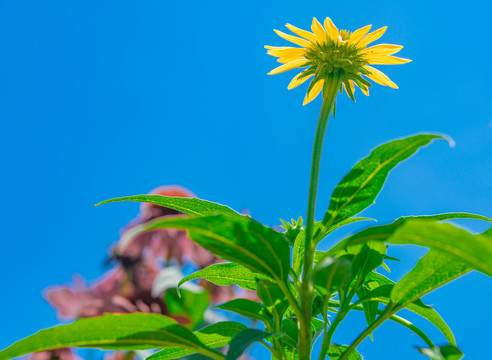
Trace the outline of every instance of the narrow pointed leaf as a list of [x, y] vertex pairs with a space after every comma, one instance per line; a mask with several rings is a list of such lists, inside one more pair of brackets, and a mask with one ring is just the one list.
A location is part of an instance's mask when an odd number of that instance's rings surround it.
[[135, 313], [131, 314], [108, 314], [98, 317], [80, 319], [69, 325], [63, 325], [43, 330], [14, 344], [8, 348], [0, 352], [0, 359], [9, 359], [29, 353], [66, 347], [72, 347], [95, 348], [113, 350], [135, 350], [152, 349], [173, 346], [184, 348], [209, 356], [215, 359], [221, 359], [222, 355], [210, 349], [203, 344], [186, 328], [178, 324], [172, 319], [163, 315], [153, 314]]
[[467, 264], [454, 258], [443, 252], [434, 250], [430, 250], [426, 255], [419, 260], [415, 267], [400, 280], [392, 289], [390, 297], [391, 301], [396, 304], [410, 302], [420, 297], [470, 271], [471, 267]]
[[203, 216], [219, 214], [223, 214], [231, 216], [236, 216], [240, 217], [241, 215], [227, 206], [212, 202], [196, 198], [175, 197], [160, 195], [137, 195], [133, 196], [129, 196], [116, 198], [103, 201], [95, 205], [96, 206], [116, 202], [129, 201], [150, 203], [176, 210], [189, 215], [199, 216]]
[[[296, 238], [294, 243], [293, 258], [293, 269], [298, 272], [302, 269], [304, 256], [305, 244], [305, 228], [299, 232]], [[361, 221], [376, 221], [372, 218], [358, 217], [353, 217], [334, 223], [320, 236], [320, 240], [328, 235], [332, 232], [343, 226], [353, 223]], [[322, 222], [315, 223], [314, 232], [315, 233], [319, 231], [324, 227]]]
[[421, 134], [389, 142], [378, 147], [366, 158], [358, 162], [336, 187], [332, 195], [329, 207], [322, 223], [331, 223], [335, 222], [339, 219], [346, 219], [359, 213], [372, 204], [382, 188], [388, 174], [398, 163], [408, 158], [416, 152], [419, 148], [428, 144], [435, 139], [445, 139], [441, 135]]
[[[380, 302], [388, 306], [391, 303], [390, 296], [395, 284], [393, 281], [380, 274], [374, 272], [367, 275], [366, 281], [373, 290], [369, 292], [363, 297], [362, 296], [358, 302], [364, 304], [364, 303], [374, 301]], [[407, 301], [404, 305], [405, 308], [421, 316], [429, 321], [441, 331], [442, 333], [451, 344], [456, 344], [454, 336], [450, 328], [437, 312], [432, 308], [426, 305], [418, 298], [414, 298], [411, 302]]]
[[282, 234], [248, 217], [231, 217], [224, 215], [213, 215], [215, 216], [189, 217], [182, 216], [159, 218], [134, 228], [124, 234], [115, 251], [120, 251], [130, 244], [134, 237], [144, 232], [159, 229], [172, 228], [186, 230], [192, 240], [221, 258], [239, 263], [253, 271], [262, 273], [276, 280], [286, 281], [290, 267], [290, 247]]
[[[200, 342], [210, 348], [216, 348], [229, 345], [234, 336], [247, 327], [242, 324], [234, 322], [220, 322], [204, 328], [193, 333]], [[179, 359], [183, 357], [194, 353], [194, 351], [177, 347], [168, 347], [151, 355], [147, 360], [162, 360]]]
[[[331, 345], [328, 350], [327, 355], [328, 355], [330, 360], [336, 360], [340, 359], [343, 354], [349, 347], [350, 346], [344, 345], [331, 344]], [[347, 360], [362, 360], [362, 356], [355, 350], [354, 349], [348, 357]]]
[[351, 245], [338, 252], [337, 257], [344, 257], [348, 259], [352, 262], [352, 273], [354, 277], [359, 276], [361, 283], [368, 273], [374, 270], [381, 265], [386, 255], [387, 247], [383, 242], [377, 241], [370, 241], [360, 244]]
[[406, 216], [397, 220], [427, 220], [440, 222], [441, 221], [457, 219], [470, 219], [481, 220], [489, 222], [492, 222], [492, 219], [485, 216], [476, 214], [461, 212], [456, 212], [452, 213], [446, 213], [430, 215]]
[[352, 262], [344, 257], [336, 259], [330, 258], [326, 258], [314, 268], [313, 275], [314, 284], [321, 295], [328, 296], [339, 289], [342, 288], [348, 284], [352, 278]]
[[224, 310], [234, 312], [238, 314], [243, 316], [261, 321], [268, 324], [272, 324], [271, 316], [267, 315], [265, 311], [265, 307], [261, 303], [247, 299], [235, 299], [228, 302], [221, 304], [215, 307]]
[[451, 345], [447, 345], [442, 347], [424, 348], [420, 348], [416, 347], [417, 350], [422, 354], [433, 360], [457, 360], [461, 359], [464, 355], [457, 347]]
[[280, 320], [287, 309], [289, 305], [288, 300], [280, 289], [277, 285], [268, 281], [263, 280], [259, 280], [257, 286], [257, 294], [260, 299], [263, 303], [266, 308], [275, 318]]
[[332, 256], [344, 248], [351, 245], [358, 244], [372, 240], [376, 240], [385, 241], [392, 244], [412, 244], [426, 247], [446, 253], [455, 259], [466, 263], [471, 267], [492, 277], [492, 242], [491, 238], [482, 234], [478, 235], [474, 235], [464, 230], [450, 224], [433, 222], [424, 220], [408, 220], [402, 219], [388, 225], [372, 227], [358, 233], [342, 241], [325, 253], [325, 256]]
[[226, 360], [235, 360], [251, 345], [255, 342], [260, 341], [270, 336], [270, 334], [259, 330], [253, 329], [244, 329], [236, 335], [230, 343], [229, 350], [226, 356]]
[[[389, 319], [407, 328], [413, 332], [417, 335], [422, 338], [422, 339], [428, 346], [433, 347], [434, 345], [427, 335], [420, 329], [412, 323], [406, 319], [396, 315], [392, 315]], [[336, 308], [340, 308], [340, 302], [331, 300], [329, 305]], [[363, 307], [359, 304], [353, 304], [352, 307], [353, 310], [364, 311]], [[379, 315], [383, 313], [383, 310], [378, 310], [377, 313]], [[387, 298], [387, 303], [389, 303], [389, 298]]]
[[236, 285], [249, 290], [256, 290], [256, 280], [261, 279], [273, 281], [270, 277], [260, 273], [254, 272], [242, 265], [234, 262], [222, 263], [211, 265], [203, 269], [193, 273], [183, 278], [178, 284], [178, 288], [184, 283], [191, 280], [202, 278], [217, 285], [223, 286], [232, 285]]

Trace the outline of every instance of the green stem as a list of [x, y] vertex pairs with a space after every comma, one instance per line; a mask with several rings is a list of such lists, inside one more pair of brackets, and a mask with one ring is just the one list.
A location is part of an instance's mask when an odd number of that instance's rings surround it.
[[[295, 314], [298, 318], [302, 326], [304, 319], [302, 316], [302, 311], [300, 306], [299, 305], [297, 300], [288, 287], [284, 282], [279, 279], [278, 280], [276, 279], [277, 284], [286, 297]], [[311, 317], [309, 317], [309, 322], [306, 322], [310, 329], [310, 321]]]
[[391, 308], [386, 308], [375, 321], [372, 322], [357, 338], [343, 354], [339, 360], [347, 360], [351, 352], [356, 349], [357, 346], [368, 336], [378, 327], [385, 321], [391, 318], [394, 313], [395, 313], [395, 309]]
[[332, 111], [341, 82], [340, 75], [337, 73], [325, 80], [323, 91], [323, 102], [316, 130], [313, 149], [309, 192], [305, 236], [305, 246], [303, 276], [301, 292], [301, 304], [304, 320], [310, 326], [303, 326], [301, 321], [299, 336], [299, 353], [302, 360], [310, 360], [311, 342], [310, 319], [311, 319], [313, 295], [312, 268], [314, 260], [315, 246], [312, 240], [314, 228], [314, 222], [316, 199], [319, 175], [320, 162], [324, 137], [331, 112]]
[[337, 327], [346, 316], [350, 310], [350, 308], [347, 309], [345, 306], [342, 306], [336, 316], [333, 322], [328, 330], [328, 332], [324, 331], [322, 345], [319, 357], [319, 360], [325, 359], [330, 346], [333, 335]]
[[409, 329], [419, 336], [427, 345], [431, 348], [435, 346], [431, 339], [422, 331], [412, 323], [409, 321], [403, 318], [396, 315], [392, 315], [389, 319]]

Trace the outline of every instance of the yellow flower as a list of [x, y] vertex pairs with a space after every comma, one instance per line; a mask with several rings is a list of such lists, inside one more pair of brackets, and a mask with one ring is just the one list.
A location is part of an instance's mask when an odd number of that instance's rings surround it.
[[324, 26], [314, 17], [311, 28], [312, 32], [300, 29], [290, 24], [285, 26], [297, 36], [290, 35], [276, 30], [277, 35], [301, 47], [282, 47], [264, 46], [268, 49], [267, 54], [278, 57], [277, 61], [283, 64], [271, 71], [269, 75], [276, 74], [297, 68], [303, 68], [302, 72], [295, 76], [288, 86], [288, 89], [292, 89], [312, 78], [311, 82], [304, 100], [304, 105], [315, 99], [323, 88], [324, 83], [331, 75], [336, 74], [341, 78], [343, 87], [351, 99], [355, 101], [353, 93], [357, 85], [365, 95], [369, 95], [368, 89], [371, 85], [362, 75], [379, 84], [395, 88], [399, 88], [385, 74], [369, 65], [385, 65], [402, 64], [412, 61], [392, 56], [404, 47], [390, 44], [382, 44], [366, 47], [371, 43], [379, 39], [384, 33], [387, 27], [381, 28], [370, 33], [371, 25], [366, 26], [351, 33], [345, 30], [338, 30], [328, 16], [324, 22]]

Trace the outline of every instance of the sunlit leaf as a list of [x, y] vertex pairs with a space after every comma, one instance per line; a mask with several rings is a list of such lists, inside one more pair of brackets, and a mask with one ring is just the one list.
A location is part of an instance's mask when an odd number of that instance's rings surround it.
[[137, 195], [133, 196], [129, 196], [116, 198], [103, 201], [95, 205], [96, 206], [116, 202], [129, 201], [150, 203], [176, 210], [189, 215], [202, 216], [222, 214], [241, 217], [241, 215], [227, 206], [212, 202], [196, 198], [175, 197], [160, 195]]
[[454, 212], [452, 213], [446, 213], [429, 215], [407, 216], [402, 217], [397, 221], [406, 220], [426, 220], [439, 222], [442, 221], [458, 219], [470, 219], [481, 220], [489, 222], [492, 222], [492, 219], [482, 215], [475, 214], [463, 212]]
[[455, 259], [466, 263], [471, 267], [492, 277], [492, 242], [490, 238], [484, 235], [474, 235], [462, 229], [446, 223], [439, 223], [423, 220], [398, 220], [392, 224], [368, 228], [342, 241], [325, 253], [325, 256], [331, 256], [347, 246], [358, 244], [373, 240], [385, 241], [392, 244], [412, 244], [427, 247], [447, 254]]
[[359, 213], [372, 204], [382, 188], [388, 174], [398, 163], [408, 158], [416, 152], [419, 148], [428, 144], [435, 139], [445, 139], [441, 135], [421, 134], [389, 142], [374, 149], [368, 157], [358, 162], [336, 187], [331, 197], [330, 204], [326, 214], [323, 220], [324, 224], [336, 222], [339, 219], [346, 219]]
[[221, 359], [222, 355], [206, 346], [186, 328], [178, 324], [172, 319], [163, 315], [153, 314], [134, 313], [132, 314], [106, 314], [100, 317], [86, 318], [80, 319], [69, 325], [63, 325], [43, 330], [16, 343], [0, 352], [0, 359], [8, 359], [35, 352], [66, 347], [74, 347], [95, 348], [113, 350], [135, 350], [152, 349], [173, 346], [183, 348], [209, 356], [215, 359]]
[[[358, 303], [364, 303], [369, 300], [381, 302], [386, 305], [390, 304], [390, 295], [395, 285], [393, 281], [380, 274], [374, 272], [367, 275], [366, 282], [372, 290], [367, 293], [364, 297], [361, 297]], [[405, 308], [423, 317], [429, 321], [440, 330], [450, 343], [455, 344], [455, 338], [450, 328], [437, 312], [432, 308], [426, 305], [419, 298], [414, 298], [411, 302], [407, 301], [404, 305]]]
[[[247, 328], [242, 324], [234, 322], [220, 322], [204, 328], [193, 333], [200, 342], [210, 348], [216, 348], [225, 346], [229, 344], [236, 334]], [[183, 357], [194, 353], [194, 351], [177, 347], [168, 347], [155, 353], [146, 359], [149, 360], [162, 360], [179, 359]]]
[[144, 232], [153, 230], [171, 228], [186, 230], [193, 241], [220, 257], [224, 259], [240, 263], [255, 272], [260, 272], [278, 281], [286, 281], [290, 267], [290, 247], [282, 234], [248, 217], [231, 217], [224, 215], [213, 215], [215, 216], [192, 217], [165, 217], [156, 219], [127, 231], [117, 246], [116, 251], [120, 251], [130, 244], [134, 237]]
[[390, 298], [393, 303], [404, 303], [417, 299], [439, 287], [470, 271], [471, 267], [469, 265], [450, 256], [446, 253], [434, 250], [430, 250], [426, 255], [419, 260], [415, 267], [400, 280], [393, 288], [391, 292]]
[[178, 288], [184, 283], [191, 280], [202, 278], [217, 285], [223, 286], [232, 285], [237, 285], [245, 289], [252, 290], [256, 290], [256, 280], [259, 279], [271, 280], [271, 278], [263, 274], [252, 271], [240, 264], [232, 262], [228, 263], [224, 263], [214, 264], [191, 274], [183, 278], [178, 284]]
[[260, 299], [263, 303], [267, 310], [277, 319], [282, 319], [282, 317], [289, 305], [288, 300], [280, 289], [277, 285], [268, 281], [262, 280], [257, 281], [257, 294]]
[[[303, 265], [305, 245], [305, 228], [299, 232], [296, 238], [294, 243], [293, 258], [293, 269], [299, 273]], [[332, 232], [341, 227], [349, 224], [361, 221], [366, 221], [370, 220], [375, 221], [374, 219], [361, 217], [352, 217], [335, 223], [331, 225], [328, 229], [326, 229], [320, 238], [320, 240], [324, 237], [328, 235]], [[323, 224], [320, 222], [316, 222], [314, 228], [314, 233], [321, 230], [323, 228]]]
[[[330, 360], [336, 360], [340, 359], [343, 354], [349, 347], [350, 346], [344, 345], [331, 344], [328, 350], [327, 355], [329, 356]], [[362, 358], [360, 354], [355, 350], [353, 350], [348, 357], [347, 360], [362, 360]]]

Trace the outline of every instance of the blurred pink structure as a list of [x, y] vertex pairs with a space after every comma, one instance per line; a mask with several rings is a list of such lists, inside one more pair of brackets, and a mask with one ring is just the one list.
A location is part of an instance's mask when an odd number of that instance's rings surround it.
[[[58, 317], [63, 320], [73, 320], [78, 318], [100, 316], [107, 312], [118, 313], [147, 312], [158, 313], [173, 317], [168, 310], [161, 294], [152, 294], [152, 287], [158, 273], [164, 266], [173, 265], [182, 266], [188, 264], [198, 269], [223, 261], [190, 240], [185, 231], [169, 229], [148, 232], [135, 237], [122, 253], [110, 256], [117, 265], [88, 288], [81, 277], [75, 276], [73, 286], [54, 286], [47, 289], [44, 295], [47, 300], [57, 311]], [[121, 235], [135, 227], [157, 218], [184, 214], [172, 209], [149, 203], [142, 203], [137, 218], [131, 221], [122, 231]], [[208, 291], [213, 304], [225, 302], [238, 297], [244, 297], [256, 300], [256, 292], [244, 290], [238, 293], [233, 286], [217, 286], [202, 279], [200, 285]], [[30, 360], [46, 360], [54, 358], [61, 360], [74, 360], [78, 359], [71, 349], [60, 349], [50, 352], [42, 352], [31, 355]], [[160, 186], [149, 194], [180, 197], [194, 197], [193, 193], [186, 189], [178, 186]], [[189, 324], [189, 319], [183, 316], [175, 316], [178, 322], [184, 325]], [[110, 358], [117, 360], [125, 354], [121, 352], [110, 353]]]

